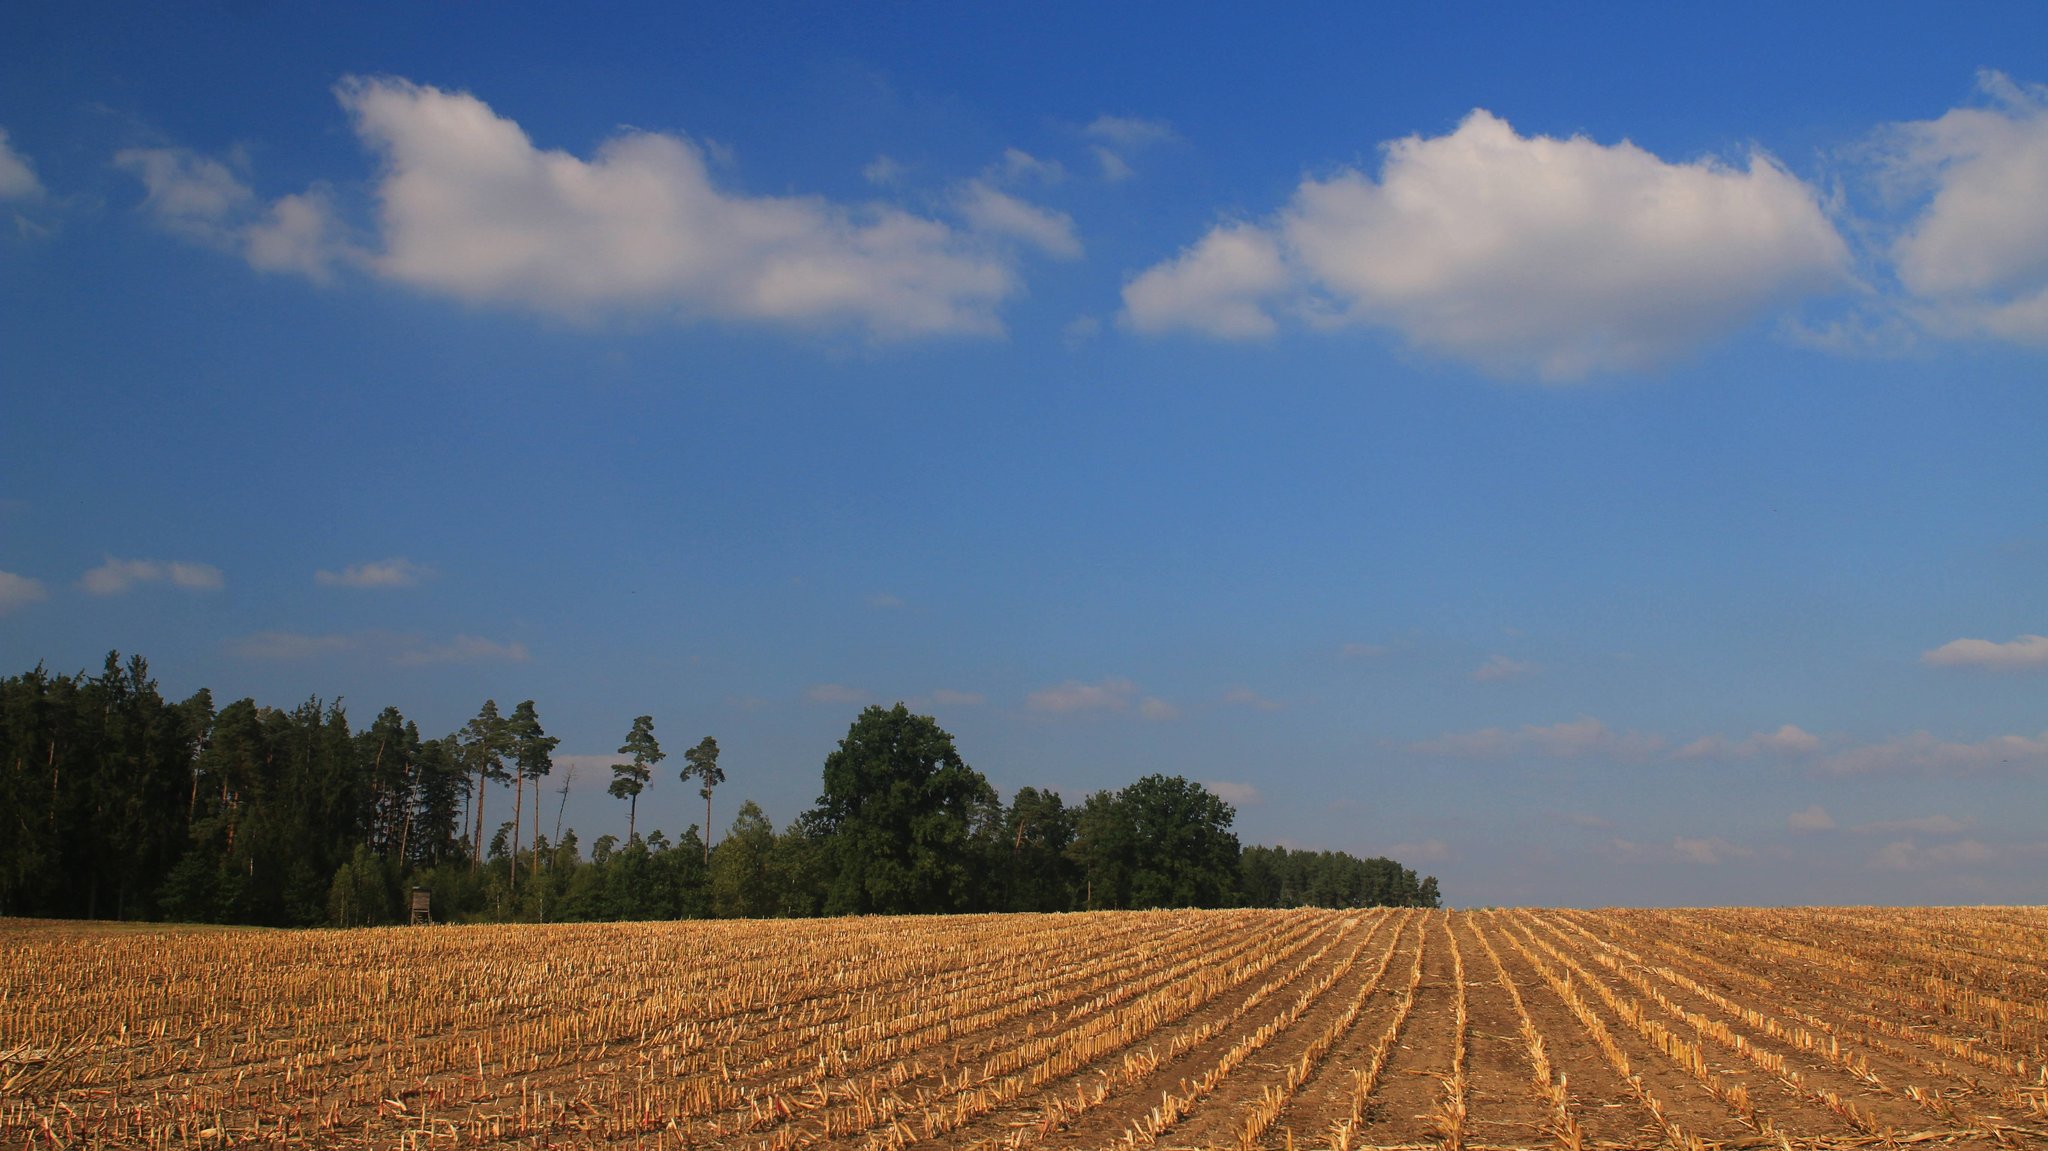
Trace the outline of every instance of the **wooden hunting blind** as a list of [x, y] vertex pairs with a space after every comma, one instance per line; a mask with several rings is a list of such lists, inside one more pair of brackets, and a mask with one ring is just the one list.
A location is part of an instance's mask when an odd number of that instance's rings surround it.
[[411, 892], [410, 913], [410, 925], [432, 925], [431, 910], [431, 893], [429, 889], [421, 887], [414, 887]]

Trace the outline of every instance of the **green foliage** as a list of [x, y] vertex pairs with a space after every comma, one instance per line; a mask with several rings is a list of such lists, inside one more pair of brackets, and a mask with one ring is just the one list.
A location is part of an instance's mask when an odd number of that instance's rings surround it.
[[777, 914], [781, 906], [772, 869], [776, 837], [771, 825], [757, 804], [746, 800], [727, 833], [712, 852], [709, 873], [711, 911], [719, 917], [766, 918]]
[[930, 717], [914, 715], [900, 702], [892, 710], [873, 705], [861, 713], [824, 765], [824, 790], [814, 810], [826, 840], [829, 872], [824, 908], [827, 914], [881, 914], [928, 913], [969, 910], [975, 902], [974, 832], [997, 812], [996, 794], [984, 778], [964, 763], [946, 732]]
[[644, 714], [636, 718], [618, 753], [631, 756], [630, 762], [612, 764], [614, 777], [608, 789], [610, 795], [629, 800], [629, 839], [634, 833], [638, 796], [650, 782], [654, 765], [666, 757], [653, 733], [653, 718]]
[[1183, 778], [1155, 774], [1144, 777], [1116, 793], [1096, 792], [1083, 804], [1069, 855], [1083, 870], [1084, 900], [1088, 906], [1114, 908], [1217, 907], [1229, 905], [1236, 895], [1239, 843], [1231, 828], [1235, 809], [1205, 788]]
[[1384, 856], [1364, 860], [1339, 852], [1291, 851], [1287, 848], [1255, 846], [1244, 850], [1240, 863], [1240, 881], [1244, 905], [1277, 908], [1303, 906], [1342, 908], [1380, 906], [1435, 907], [1440, 904], [1434, 876], [1418, 879], [1415, 872]]
[[1005, 812], [994, 849], [998, 865], [990, 871], [1001, 877], [1000, 891], [993, 893], [994, 906], [1007, 911], [1059, 911], [1074, 908], [1085, 884], [1084, 873], [1069, 853], [1078, 834], [1080, 810], [1066, 806], [1058, 793], [1026, 786], [1018, 791]]
[[[0, 915], [142, 918], [290, 926], [403, 922], [410, 887], [428, 888], [438, 922], [569, 920], [1175, 906], [1436, 906], [1438, 885], [1390, 860], [1237, 845], [1230, 806], [1187, 779], [1154, 775], [1071, 806], [1056, 793], [1025, 786], [1004, 806], [933, 719], [897, 707], [865, 709], [825, 761], [820, 801], [778, 834], [757, 805], [746, 802], [714, 852], [694, 825], [671, 841], [660, 830], [641, 837], [600, 836], [586, 857], [572, 828], [552, 844], [539, 835], [539, 778], [550, 772], [556, 740], [542, 732], [532, 700], [502, 718], [489, 700], [459, 733], [428, 740], [394, 707], [354, 731], [340, 703], [311, 698], [288, 710], [240, 699], [219, 707], [204, 689], [179, 704], [163, 699], [143, 660], [110, 654], [98, 675], [31, 672], [0, 680]], [[649, 716], [635, 719], [613, 779], [614, 794], [633, 800], [662, 756]], [[488, 794], [513, 776], [536, 787], [530, 844], [499, 811], [496, 837], [486, 843]], [[705, 799], [725, 779], [709, 737], [684, 755]], [[497, 866], [481, 870], [482, 846]]]

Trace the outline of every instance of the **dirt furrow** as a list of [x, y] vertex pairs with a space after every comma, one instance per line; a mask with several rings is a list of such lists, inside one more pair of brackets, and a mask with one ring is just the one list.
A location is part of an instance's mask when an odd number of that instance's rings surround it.
[[1466, 981], [1470, 1010], [1467, 1136], [1472, 1143], [1535, 1146], [1550, 1142], [1551, 1108], [1536, 1092], [1536, 1079], [1521, 1028], [1521, 1015], [1487, 950], [1473, 915], [1458, 915], [1453, 931], [1461, 938], [1466, 956]]

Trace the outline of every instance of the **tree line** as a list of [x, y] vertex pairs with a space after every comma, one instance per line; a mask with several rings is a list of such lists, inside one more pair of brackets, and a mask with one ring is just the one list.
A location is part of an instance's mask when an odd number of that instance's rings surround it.
[[[164, 699], [142, 658], [110, 653], [100, 674], [53, 675], [42, 666], [0, 682], [0, 916], [196, 921], [284, 926], [402, 922], [411, 888], [427, 889], [440, 920], [583, 920], [1246, 906], [1438, 906], [1437, 883], [1389, 859], [1239, 845], [1231, 804], [1180, 776], [1154, 775], [1068, 803], [1058, 792], [1024, 786], [1006, 804], [934, 720], [900, 705], [866, 708], [824, 760], [819, 800], [778, 833], [757, 804], [745, 801], [714, 846], [695, 823], [676, 836], [637, 832], [637, 800], [665, 758], [649, 715], [632, 720], [608, 790], [625, 804], [626, 837], [602, 834], [587, 846], [561, 822], [567, 787], [543, 789], [557, 745], [529, 699], [504, 712], [490, 700], [460, 730], [432, 739], [391, 706], [358, 731], [339, 702], [313, 698], [287, 710], [243, 699], [218, 707], [206, 688], [177, 703]], [[697, 784], [711, 825], [713, 791], [726, 780], [716, 741], [707, 736], [683, 753], [679, 779]]]

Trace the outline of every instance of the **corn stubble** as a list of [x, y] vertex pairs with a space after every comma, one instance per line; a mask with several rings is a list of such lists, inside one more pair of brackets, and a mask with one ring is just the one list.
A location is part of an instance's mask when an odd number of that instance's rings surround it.
[[[541, 1146], [966, 1148], [1097, 1147], [1557, 1149], [1937, 1146], [2048, 1147], [2048, 910], [2013, 908], [1648, 911], [1239, 911], [278, 932], [0, 921], [0, 1147]], [[1429, 1083], [1429, 1102], [1393, 1087]]]

